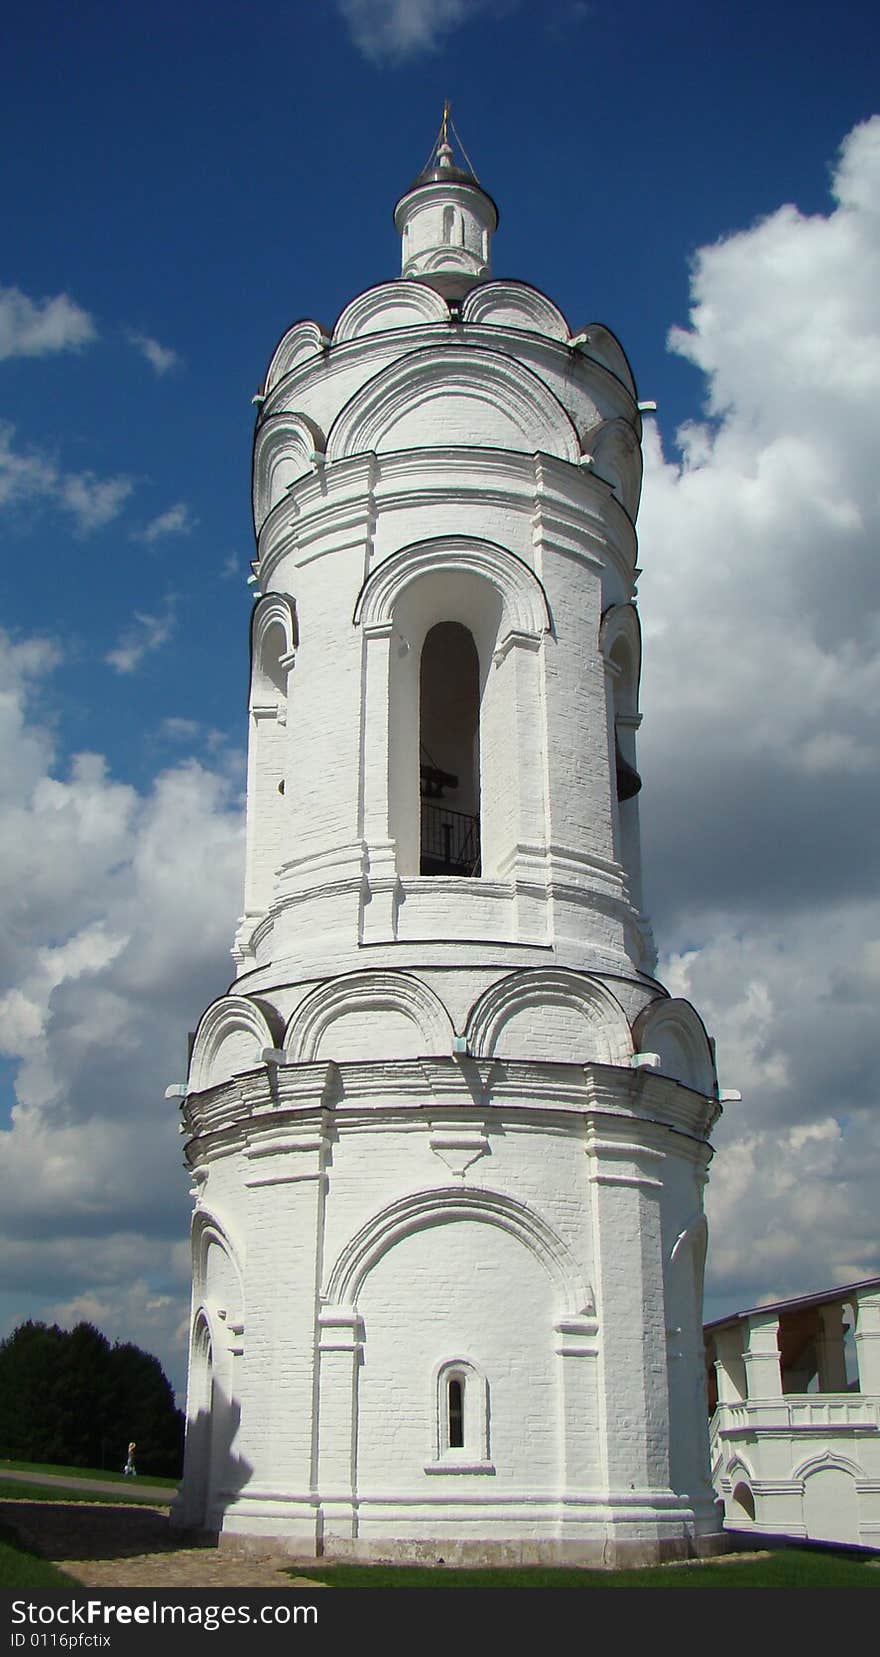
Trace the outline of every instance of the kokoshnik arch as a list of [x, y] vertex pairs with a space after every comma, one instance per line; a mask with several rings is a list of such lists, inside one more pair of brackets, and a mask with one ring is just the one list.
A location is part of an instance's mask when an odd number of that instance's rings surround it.
[[312, 320], [294, 324], [275, 349], [258, 402], [253, 468], [256, 600], [252, 618], [245, 905], [234, 944], [235, 984], [205, 1012], [194, 1041], [184, 1114], [194, 1188], [192, 1337], [186, 1473], [175, 1517], [234, 1538], [273, 1537], [301, 1554], [625, 1561], [702, 1550], [720, 1527], [709, 1479], [701, 1317], [708, 1135], [720, 1109], [712, 1047], [697, 1012], [660, 986], [641, 891], [636, 754], [640, 637], [634, 590], [641, 423], [634, 381], [619, 341], [599, 323], [575, 334], [554, 303], [526, 283], [489, 274], [497, 207], [449, 143], [445, 121], [430, 163], [395, 207], [403, 274], [357, 295], [329, 333]]

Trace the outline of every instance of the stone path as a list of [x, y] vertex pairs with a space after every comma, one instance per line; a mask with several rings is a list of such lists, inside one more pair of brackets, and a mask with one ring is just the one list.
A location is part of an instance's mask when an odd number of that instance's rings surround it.
[[303, 1586], [324, 1587], [303, 1576], [290, 1577], [282, 1573], [296, 1563], [280, 1553], [269, 1550], [257, 1555], [241, 1556], [216, 1549], [216, 1545], [170, 1531], [167, 1512], [143, 1505], [16, 1501], [0, 1499], [0, 1519], [14, 1527], [27, 1546], [52, 1561], [84, 1586], [98, 1588], [182, 1587], [280, 1589]]

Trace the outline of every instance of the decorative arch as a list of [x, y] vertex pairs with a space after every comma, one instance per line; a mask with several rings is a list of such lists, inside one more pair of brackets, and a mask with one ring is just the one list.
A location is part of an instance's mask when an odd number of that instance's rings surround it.
[[[454, 1031], [448, 1012], [438, 997], [418, 978], [402, 973], [376, 970], [351, 974], [318, 987], [296, 1009], [287, 1026], [283, 1044], [293, 1062], [311, 1062], [320, 1057], [336, 1055], [320, 1052], [325, 1036], [337, 1020], [354, 1018], [363, 1023], [364, 1038], [362, 1058], [405, 1056], [392, 1052], [396, 1040], [395, 1023], [402, 1018], [417, 1029], [419, 1040], [418, 1057], [451, 1053]], [[391, 1015], [381, 1051], [377, 1052], [378, 1016], [383, 1013]]]
[[754, 1473], [742, 1451], [738, 1449], [734, 1457], [727, 1465], [724, 1471], [724, 1476], [730, 1479], [732, 1484], [742, 1477], [751, 1487], [755, 1481]]
[[826, 1445], [822, 1450], [815, 1452], [806, 1458], [793, 1469], [792, 1478], [796, 1480], [805, 1480], [813, 1474], [828, 1470], [840, 1471], [849, 1475], [855, 1480], [862, 1480], [867, 1476], [861, 1464], [837, 1451], [833, 1451]]
[[489, 1190], [454, 1186], [407, 1194], [372, 1216], [343, 1246], [328, 1274], [322, 1299], [328, 1304], [356, 1308], [361, 1287], [374, 1265], [400, 1240], [424, 1228], [465, 1219], [497, 1226], [519, 1240], [540, 1262], [556, 1287], [563, 1315], [577, 1317], [594, 1314], [593, 1292], [568, 1248], [558, 1234], [541, 1216], [509, 1195]]
[[200, 1092], [257, 1067], [263, 1050], [274, 1046], [275, 1042], [266, 1018], [254, 1002], [243, 996], [230, 995], [217, 999], [207, 1010], [198, 1025], [190, 1063], [189, 1091]]
[[465, 572], [482, 577], [498, 590], [503, 608], [501, 634], [511, 632], [537, 640], [551, 627], [546, 591], [534, 572], [517, 556], [498, 544], [465, 536], [456, 535], [433, 538], [406, 546], [383, 560], [372, 572], [363, 585], [354, 609], [353, 622], [367, 633], [384, 630], [391, 626], [395, 605], [405, 589], [422, 576], [442, 572]]
[[[628, 1066], [634, 1049], [625, 1012], [612, 993], [595, 979], [562, 969], [547, 968], [514, 972], [490, 987], [472, 1008], [468, 1023], [468, 1050], [476, 1057], [541, 1058], [560, 1062], [593, 1063]], [[521, 1035], [505, 1038], [505, 1031], [523, 1014], [527, 1015]], [[561, 1009], [570, 1016], [560, 1019]]]
[[253, 512], [255, 529], [258, 534], [272, 509], [284, 496], [290, 485], [316, 469], [324, 459], [325, 442], [320, 427], [303, 413], [283, 411], [265, 419], [258, 428], [255, 438], [253, 462]]
[[711, 1046], [702, 1020], [689, 1002], [680, 998], [664, 998], [653, 1002], [638, 1016], [632, 1029], [637, 1051], [656, 1052], [660, 1057], [660, 1072], [701, 1093], [714, 1096], [717, 1092], [717, 1083]]
[[373, 377], [343, 408], [330, 430], [326, 454], [329, 461], [356, 454], [443, 445], [504, 449], [529, 453], [544, 452], [577, 464], [581, 448], [572, 420], [559, 401], [533, 372], [503, 353], [456, 346], [433, 345], [407, 354]]
[[635, 604], [628, 602], [610, 606], [602, 615], [599, 634], [599, 646], [605, 661], [619, 670], [631, 684], [631, 695], [634, 700], [633, 712], [637, 705], [641, 666], [642, 642], [640, 619]]
[[302, 320], [288, 329], [282, 337], [270, 361], [264, 385], [264, 391], [266, 395], [289, 373], [303, 362], [322, 352], [330, 343], [325, 329], [314, 320]]
[[486, 282], [472, 289], [463, 302], [461, 308], [462, 322], [523, 330], [564, 342], [569, 341], [570, 329], [566, 319], [556, 306], [539, 290], [524, 282], [506, 280]]
[[341, 313], [334, 329], [333, 343], [340, 343], [368, 335], [404, 327], [442, 323], [447, 324], [449, 320], [448, 304], [436, 290], [415, 281], [402, 282], [398, 279], [377, 285], [356, 297]]
[[604, 422], [585, 436], [585, 443], [592, 456], [592, 471], [610, 484], [615, 495], [633, 522], [637, 516], [642, 480], [642, 459], [641, 446], [636, 432], [630, 422], [621, 417]]
[[[293, 599], [287, 594], [269, 593], [258, 601], [251, 614], [251, 665], [250, 706], [262, 706], [286, 694], [287, 671], [292, 664], [298, 639], [296, 612]], [[270, 636], [276, 628], [281, 634], [281, 649], [269, 653], [267, 649]], [[279, 670], [284, 682], [278, 683]]]
[[210, 1209], [200, 1206], [194, 1214], [192, 1226], [192, 1248], [194, 1298], [203, 1303], [205, 1299], [207, 1255], [212, 1244], [218, 1246], [227, 1256], [235, 1276], [240, 1306], [244, 1304], [243, 1272], [240, 1262], [244, 1257], [243, 1247], [230, 1230]]
[[636, 387], [629, 361], [623, 348], [616, 336], [606, 325], [596, 322], [588, 325], [578, 339], [583, 339], [585, 354], [607, 368], [617, 379], [621, 381], [632, 396], [636, 398]]

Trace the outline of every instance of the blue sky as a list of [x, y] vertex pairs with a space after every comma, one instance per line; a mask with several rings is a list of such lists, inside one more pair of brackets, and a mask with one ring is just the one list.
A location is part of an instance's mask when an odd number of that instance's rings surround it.
[[2, 534], [0, 874], [0, 1071], [8, 1235], [0, 1284], [0, 1329], [23, 1318], [93, 1316], [108, 1332], [157, 1349], [179, 1382], [186, 1303], [186, 1183], [163, 1087], [182, 1075], [186, 1031], [225, 982], [239, 890], [248, 611], [250, 403], [279, 334], [300, 315], [331, 323], [350, 296], [399, 268], [391, 207], [426, 158], [446, 96], [473, 163], [502, 211], [493, 268], [543, 287], [577, 327], [599, 318], [623, 339], [643, 397], [657, 398], [641, 526], [646, 657], [642, 751], [647, 890], [670, 987], [691, 995], [716, 1031], [724, 1080], [747, 1095], [720, 1130], [711, 1201], [711, 1311], [880, 1270], [875, 1230], [878, 1102], [869, 1041], [880, 979], [876, 852], [878, 665], [875, 471], [871, 441], [880, 389], [880, 127], [875, 126], [877, 14], [868, 4], [711, 7], [460, 0], [341, 0], [330, 4], [159, 4], [147, 9], [49, 5], [8, 22], [0, 74], [4, 223], [0, 279], [0, 530]]

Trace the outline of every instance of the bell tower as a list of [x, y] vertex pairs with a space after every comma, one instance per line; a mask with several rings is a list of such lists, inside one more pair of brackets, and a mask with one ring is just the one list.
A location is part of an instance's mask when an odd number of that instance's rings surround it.
[[634, 596], [642, 423], [625, 351], [602, 323], [574, 332], [553, 301], [524, 281], [493, 278], [489, 261], [499, 213], [462, 152], [447, 111], [427, 165], [395, 206], [403, 273], [357, 294], [330, 329], [299, 321], [279, 341], [257, 400], [245, 906], [233, 949], [237, 978], [198, 1025], [183, 1110], [195, 1202], [187, 1461], [177, 1520], [331, 1555], [627, 1562], [699, 1551], [719, 1528], [709, 1480], [701, 1321], [708, 1135], [720, 1109], [711, 1045], [697, 1012], [661, 987], [640, 888], [637, 749], [640, 626]]

